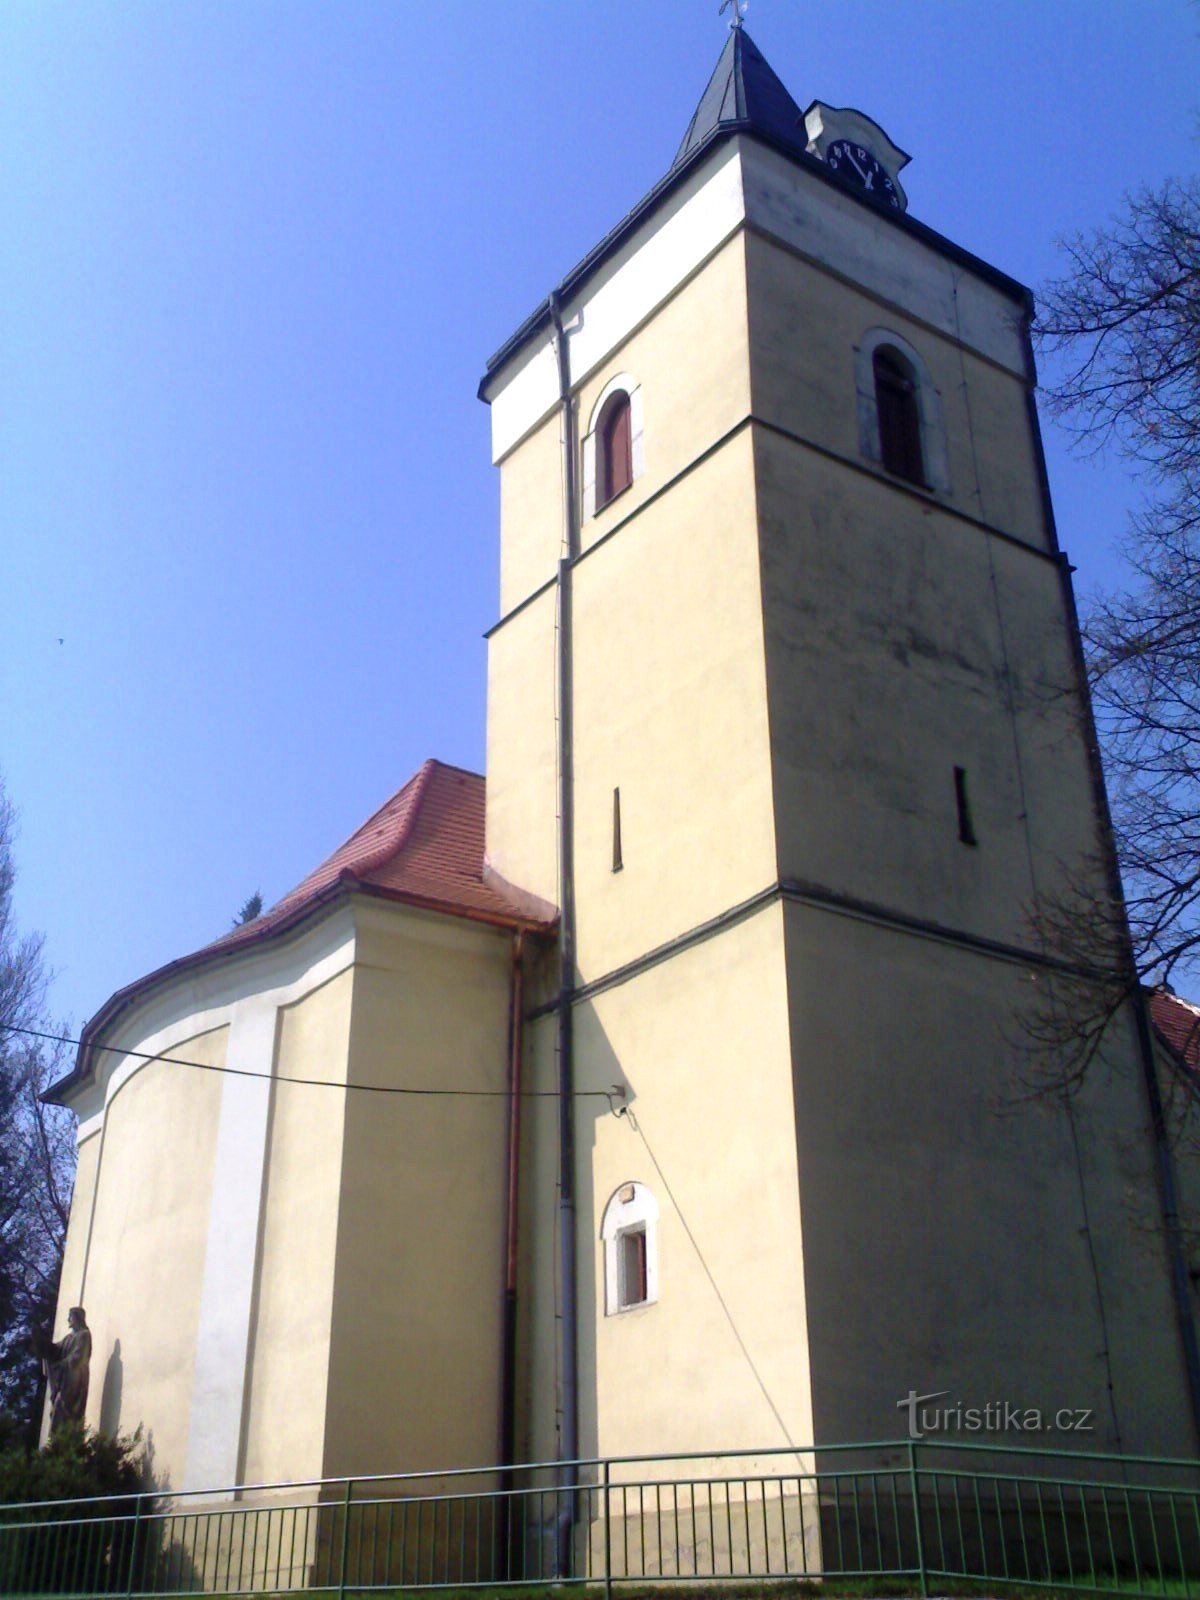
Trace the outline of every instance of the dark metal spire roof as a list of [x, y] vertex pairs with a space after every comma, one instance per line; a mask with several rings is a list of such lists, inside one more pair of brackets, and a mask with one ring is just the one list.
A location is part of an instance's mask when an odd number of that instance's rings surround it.
[[808, 141], [801, 109], [741, 25], [730, 29], [729, 38], [690, 123], [673, 165], [678, 166], [717, 133], [743, 128], [803, 153]]

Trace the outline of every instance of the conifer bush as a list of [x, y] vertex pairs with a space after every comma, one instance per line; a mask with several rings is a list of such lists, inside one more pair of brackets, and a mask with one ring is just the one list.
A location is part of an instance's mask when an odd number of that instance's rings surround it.
[[30, 1452], [18, 1442], [18, 1429], [5, 1429], [0, 1418], [0, 1590], [1, 1594], [88, 1592], [98, 1594], [126, 1591], [132, 1577], [150, 1568], [155, 1560], [147, 1519], [154, 1502], [143, 1502], [139, 1519], [137, 1495], [143, 1490], [148, 1472], [140, 1430], [131, 1436], [112, 1436], [79, 1426], [61, 1429], [42, 1449]]

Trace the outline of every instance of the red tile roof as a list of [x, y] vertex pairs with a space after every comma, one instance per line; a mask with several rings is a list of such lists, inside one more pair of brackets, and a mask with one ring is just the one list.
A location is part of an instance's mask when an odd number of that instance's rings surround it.
[[502, 927], [548, 932], [556, 922], [555, 907], [506, 883], [485, 862], [485, 779], [476, 774], [431, 760], [303, 881], [254, 921], [240, 925], [214, 942], [151, 973], [114, 994], [84, 1028], [75, 1069], [46, 1093], [54, 1098], [90, 1074], [89, 1046], [100, 1030], [149, 989], [178, 972], [229, 957], [287, 931], [348, 893], [358, 893]]
[[334, 886], [355, 887], [388, 898], [502, 925], [548, 927], [556, 920], [554, 908], [506, 884], [486, 868], [484, 856], [485, 780], [477, 774], [428, 759], [416, 775], [295, 888], [253, 922], [239, 926], [205, 949], [224, 950], [261, 939], [326, 897]]
[[1160, 1039], [1185, 1065], [1194, 1070], [1200, 1070], [1200, 1008], [1175, 996], [1164, 989], [1159, 988], [1152, 991], [1149, 998], [1149, 1006], [1152, 1024]]

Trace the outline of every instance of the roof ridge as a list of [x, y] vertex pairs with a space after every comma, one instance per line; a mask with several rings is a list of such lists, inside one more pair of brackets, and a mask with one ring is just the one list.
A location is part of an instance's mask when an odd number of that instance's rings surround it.
[[[330, 860], [346, 848], [352, 841], [372, 826], [396, 801], [402, 791], [419, 778], [423, 769], [424, 764], [401, 788], [390, 795], [362, 822], [351, 830], [330, 853], [326, 859]], [[295, 885], [264, 911], [263, 915], [267, 915], [279, 904], [298, 889], [305, 880], [301, 880], [301, 884]]]
[[692, 147], [693, 136], [710, 91], [716, 83], [724, 65], [727, 54], [736, 54], [735, 38], [741, 33], [742, 29], [730, 30], [730, 36], [725, 43], [688, 124], [672, 165], [678, 164], [684, 153]]
[[1160, 998], [1173, 1005], [1185, 1008], [1192, 1015], [1200, 1019], [1200, 1005], [1187, 1000], [1172, 991], [1160, 986], [1151, 991], [1153, 998]]
[[458, 764], [445, 762], [438, 758], [429, 758], [428, 764], [432, 764], [443, 771], [459, 773], [469, 777], [478, 779], [486, 783], [485, 775], [473, 769]]
[[[413, 791], [404, 820], [396, 837], [388, 840], [343, 870], [342, 876], [360, 877], [375, 870], [385, 862], [399, 855], [411, 840], [420, 811], [433, 778], [434, 770], [441, 765], [436, 758], [427, 758], [411, 780]], [[377, 816], [398, 797], [394, 795], [373, 815]], [[371, 817], [356, 833], [362, 833], [375, 818]]]

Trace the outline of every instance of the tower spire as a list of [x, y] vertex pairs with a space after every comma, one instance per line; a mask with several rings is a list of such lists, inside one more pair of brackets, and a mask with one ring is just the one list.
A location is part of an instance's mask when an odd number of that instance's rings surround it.
[[743, 25], [744, 6], [749, 0], [722, 0], [719, 9], [719, 15], [724, 13], [725, 9], [731, 9], [732, 15], [729, 25], [731, 29], [741, 29]]
[[701, 145], [723, 132], [741, 130], [757, 133], [789, 151], [803, 152], [809, 140], [801, 109], [755, 45], [743, 24], [740, 0], [725, 0], [719, 14], [731, 7], [734, 15], [720, 58], [675, 156], [676, 166]]

